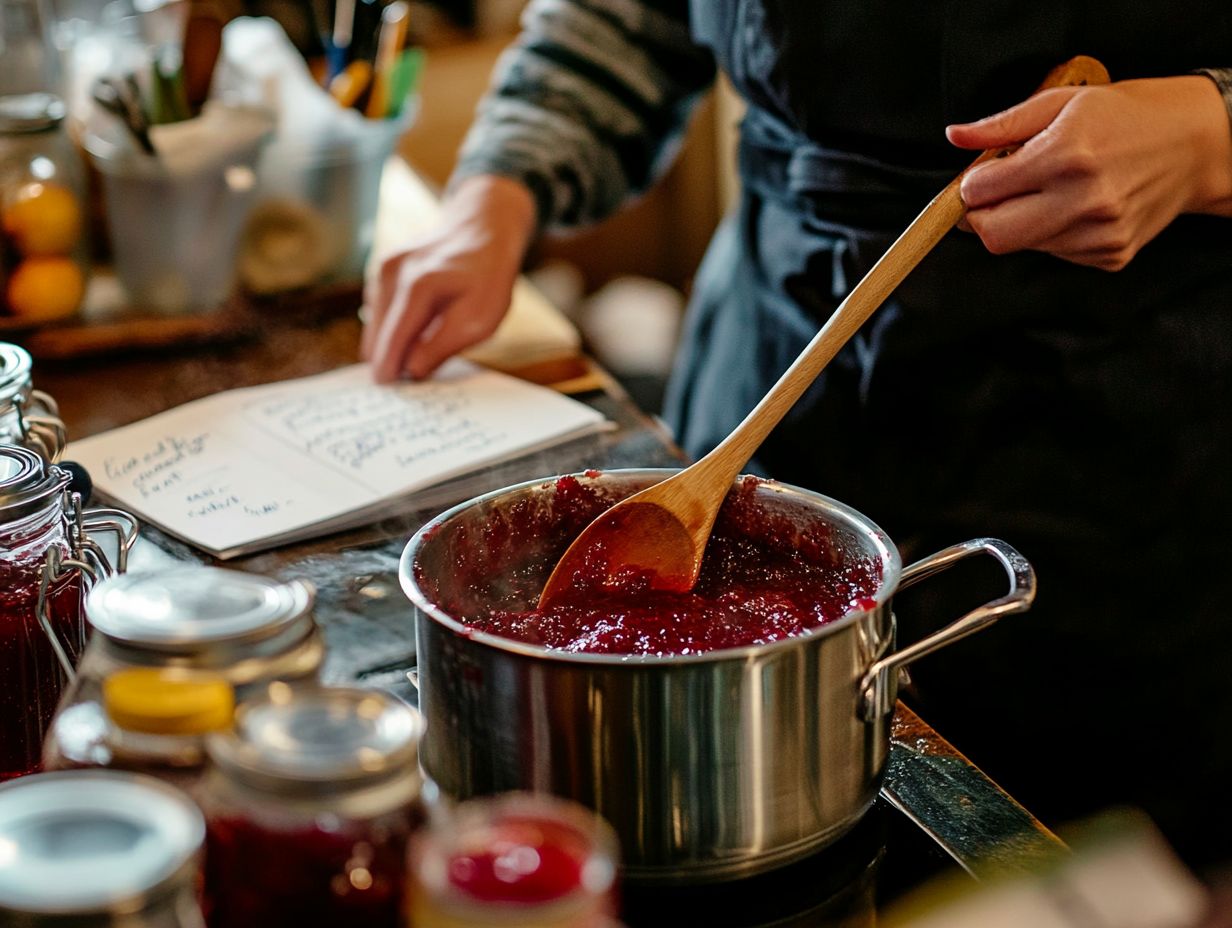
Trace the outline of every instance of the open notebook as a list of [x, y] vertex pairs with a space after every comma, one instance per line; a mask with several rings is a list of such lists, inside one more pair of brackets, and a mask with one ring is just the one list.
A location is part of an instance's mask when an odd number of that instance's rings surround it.
[[375, 386], [365, 365], [355, 365], [312, 377], [228, 391], [177, 407], [136, 423], [72, 443], [66, 455], [88, 468], [98, 492], [174, 536], [223, 559], [376, 521], [395, 502], [412, 496], [419, 507], [455, 502], [470, 495], [459, 477], [605, 428], [601, 413], [552, 391], [455, 358], [428, 382]]

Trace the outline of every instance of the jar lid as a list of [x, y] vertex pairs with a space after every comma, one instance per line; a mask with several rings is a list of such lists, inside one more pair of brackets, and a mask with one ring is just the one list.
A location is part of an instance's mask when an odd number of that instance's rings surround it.
[[229, 683], [219, 676], [172, 669], [134, 668], [116, 672], [105, 678], [102, 686], [104, 707], [112, 722], [123, 730], [162, 735], [199, 735], [229, 727], [234, 713], [234, 693]]
[[207, 749], [211, 760], [232, 777], [256, 788], [284, 793], [314, 793], [364, 785], [415, 772], [423, 724], [421, 714], [402, 701], [380, 691], [355, 688], [296, 688], [276, 683], [270, 686], [265, 696], [242, 704], [236, 713], [234, 730], [208, 736]]
[[22, 94], [0, 96], [0, 133], [31, 133], [45, 131], [57, 127], [66, 117], [66, 108], [64, 102], [56, 95], [45, 93], [28, 93]]
[[205, 825], [197, 807], [183, 793], [151, 777], [108, 771], [67, 771], [28, 776], [0, 786], [0, 922], [10, 923], [3, 913], [18, 912], [48, 916], [133, 911], [154, 895], [194, 880]]
[[263, 576], [232, 570], [200, 566], [182, 566], [158, 571], [113, 576], [97, 584], [87, 597], [86, 610], [91, 625], [111, 641], [141, 649], [195, 657], [209, 663], [221, 663], [247, 655], [236, 651], [280, 636], [299, 641], [315, 629], [310, 613], [316, 593], [310, 584], [303, 581], [280, 582]]
[[32, 359], [28, 352], [16, 345], [0, 342], [0, 412], [12, 405], [14, 400], [24, 399], [32, 388]]
[[48, 499], [62, 490], [70, 481], [70, 475], [59, 467], [47, 463], [35, 452], [21, 446], [0, 444], [0, 524], [23, 518], [45, 507]]

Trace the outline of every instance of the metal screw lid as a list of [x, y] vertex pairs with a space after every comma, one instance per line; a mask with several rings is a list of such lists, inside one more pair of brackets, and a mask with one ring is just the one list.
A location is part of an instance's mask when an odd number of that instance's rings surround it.
[[9, 134], [43, 132], [60, 126], [66, 115], [65, 103], [56, 95], [45, 93], [30, 93], [24, 94], [0, 96], [0, 133]]
[[9, 924], [12, 912], [45, 916], [86, 915], [138, 911], [150, 898], [193, 881], [205, 832], [202, 814], [183, 793], [151, 777], [107, 771], [67, 771], [25, 777], [0, 786], [0, 923]]
[[87, 596], [86, 611], [91, 625], [110, 640], [139, 649], [191, 656], [219, 664], [246, 655], [247, 648], [276, 639], [295, 643], [315, 629], [310, 613], [316, 593], [310, 584], [298, 580], [285, 583], [256, 574], [202, 566], [184, 566], [159, 571], [118, 575], [100, 582]]
[[21, 446], [0, 444], [0, 525], [21, 519], [45, 508], [49, 498], [63, 490], [70, 480], [69, 474], [54, 465], [47, 464], [38, 454]]
[[28, 396], [32, 388], [32, 359], [28, 352], [16, 345], [0, 342], [0, 413], [5, 412], [14, 404], [14, 400], [23, 400]]
[[368, 785], [400, 775], [414, 776], [423, 724], [421, 715], [408, 705], [381, 691], [352, 688], [295, 688], [276, 683], [270, 686], [265, 696], [239, 706], [233, 731], [209, 735], [206, 744], [211, 760], [232, 777], [254, 787], [289, 794], [314, 794]]

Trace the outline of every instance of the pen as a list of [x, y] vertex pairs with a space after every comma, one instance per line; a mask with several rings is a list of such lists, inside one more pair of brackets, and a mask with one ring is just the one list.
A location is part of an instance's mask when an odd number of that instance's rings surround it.
[[337, 0], [334, 13], [334, 18], [330, 46], [327, 50], [327, 84], [343, 70], [350, 60], [350, 49], [353, 37], [355, 10], [355, 0]]
[[356, 107], [365, 93], [370, 88], [373, 70], [368, 61], [358, 59], [351, 62], [329, 82], [328, 90], [341, 107]]
[[389, 115], [391, 104], [391, 75], [407, 37], [409, 22], [409, 7], [405, 0], [393, 0], [383, 10], [374, 70], [373, 84], [365, 114], [368, 118], [381, 119]]

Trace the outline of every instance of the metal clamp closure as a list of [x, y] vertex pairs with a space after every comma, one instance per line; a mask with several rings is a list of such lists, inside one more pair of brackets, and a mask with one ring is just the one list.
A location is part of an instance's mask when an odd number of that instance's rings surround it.
[[[67, 445], [67, 430], [59, 414], [58, 405], [50, 395], [40, 390], [31, 390], [27, 398], [15, 397], [12, 404], [16, 410], [22, 443], [51, 463], [59, 461]], [[28, 411], [34, 407], [43, 410], [45, 414], [32, 414]]]
[[[129, 553], [139, 534], [139, 525], [132, 515], [121, 510], [103, 508], [83, 509], [80, 494], [65, 491], [63, 505], [68, 520], [71, 556], [65, 558], [58, 547], [50, 547], [45, 556], [36, 606], [36, 618], [67, 678], [71, 681], [76, 676], [73, 661], [51, 622], [48, 594], [53, 584], [63, 579], [73, 569], [79, 570], [86, 579], [84, 591], [102, 579], [126, 571]], [[112, 564], [105, 550], [94, 536], [103, 532], [114, 532], [117, 538], [116, 564]]]
[[[80, 513], [78, 540], [82, 549], [97, 561], [105, 576], [126, 572], [129, 554], [139, 535], [139, 526], [135, 517], [126, 511], [110, 508], [92, 508]], [[117, 540], [116, 563], [111, 566], [105, 553], [93, 535], [107, 532], [114, 533]]]
[[989, 626], [1003, 616], [1028, 611], [1036, 595], [1036, 575], [1030, 563], [1015, 549], [1004, 541], [992, 538], [979, 538], [946, 548], [903, 569], [898, 586], [899, 591], [949, 568], [959, 561], [978, 554], [990, 554], [1001, 563], [1009, 577], [1010, 588], [1006, 595], [977, 607], [938, 631], [875, 662], [864, 675], [859, 685], [863, 718], [870, 722], [892, 712], [896, 688], [891, 683], [900, 668], [921, 657]]
[[51, 586], [66, 577], [72, 569], [80, 570], [92, 583], [97, 581], [98, 575], [93, 565], [75, 557], [63, 558], [58, 547], [52, 546], [47, 550], [40, 582], [36, 607], [37, 620], [68, 680], [73, 680], [75, 676], [74, 663], [51, 622], [48, 596]]

